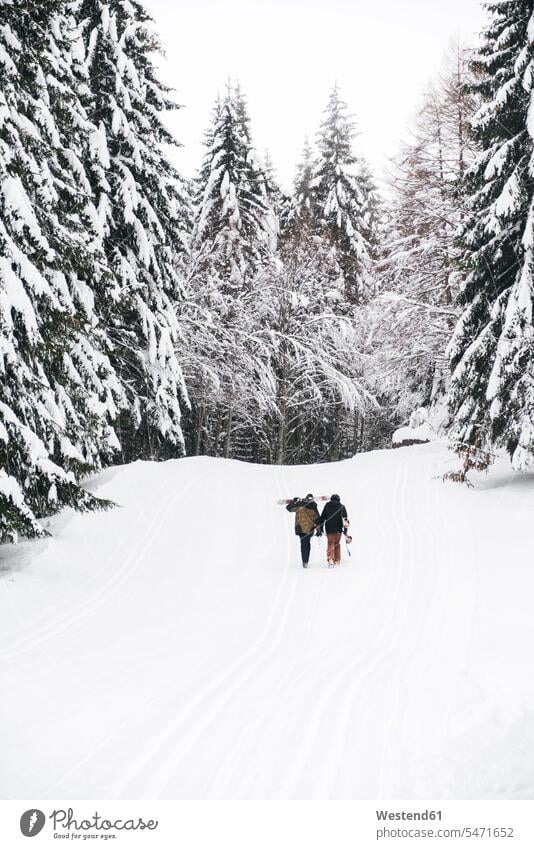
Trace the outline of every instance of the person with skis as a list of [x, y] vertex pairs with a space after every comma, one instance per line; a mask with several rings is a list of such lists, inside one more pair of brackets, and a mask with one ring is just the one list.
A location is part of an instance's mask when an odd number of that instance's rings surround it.
[[303, 500], [295, 496], [285, 507], [290, 512], [295, 514], [295, 533], [300, 539], [302, 562], [303, 567], [307, 568], [309, 563], [311, 544], [311, 539], [315, 531], [320, 535], [319, 528], [320, 517], [317, 505], [312, 494], [308, 494]]
[[349, 524], [347, 511], [345, 507], [342, 503], [338, 494], [333, 494], [325, 506], [320, 517], [319, 528], [325, 529], [327, 536], [327, 559], [329, 568], [340, 564], [341, 560], [341, 551], [340, 544], [342, 533], [348, 528]]

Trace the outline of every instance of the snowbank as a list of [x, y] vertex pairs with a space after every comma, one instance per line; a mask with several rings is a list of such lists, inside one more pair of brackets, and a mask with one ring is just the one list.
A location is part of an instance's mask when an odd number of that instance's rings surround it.
[[437, 439], [438, 435], [431, 423], [429, 418], [428, 411], [424, 408], [420, 408], [411, 413], [409, 425], [400, 428], [395, 431], [392, 438], [392, 447], [395, 448], [427, 443]]

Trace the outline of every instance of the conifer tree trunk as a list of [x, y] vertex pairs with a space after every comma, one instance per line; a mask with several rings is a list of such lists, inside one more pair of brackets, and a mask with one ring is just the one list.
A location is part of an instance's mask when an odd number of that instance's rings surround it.
[[219, 445], [222, 425], [222, 413], [219, 405], [216, 410], [215, 421], [215, 425], [213, 430], [213, 434], [210, 447], [210, 450], [213, 455], [217, 457], [220, 455], [219, 449]]
[[277, 436], [277, 440], [276, 463], [279, 465], [283, 465], [285, 459], [287, 432], [287, 400], [284, 395], [280, 407], [280, 418]]
[[228, 409], [225, 440], [224, 457], [228, 459], [231, 455], [233, 422], [234, 412], [233, 402]]
[[353, 415], [352, 440], [352, 454], [355, 455], [359, 452], [359, 418], [356, 410]]
[[194, 454], [195, 456], [199, 456], [201, 452], [202, 436], [202, 430], [204, 426], [205, 418], [205, 406], [201, 405], [198, 411], [195, 437]]

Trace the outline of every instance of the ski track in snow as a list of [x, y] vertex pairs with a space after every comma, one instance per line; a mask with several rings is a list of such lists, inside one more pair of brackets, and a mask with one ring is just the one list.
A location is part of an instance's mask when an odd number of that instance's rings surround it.
[[[120, 568], [106, 581], [102, 587], [97, 589], [91, 597], [83, 601], [76, 607], [52, 623], [43, 625], [40, 629], [34, 630], [27, 635], [16, 640], [5, 650], [0, 650], [0, 664], [9, 661], [19, 658], [24, 653], [42, 645], [44, 641], [67, 630], [72, 623], [77, 622], [82, 618], [93, 613], [102, 605], [109, 604], [127, 582], [131, 580], [140, 564], [152, 545], [154, 538], [165, 522], [176, 500], [183, 490], [178, 490], [168, 501], [161, 513], [156, 512], [161, 505], [160, 499], [155, 499], [151, 505], [154, 511], [154, 515], [149, 527], [135, 548], [126, 559], [124, 565]], [[25, 619], [21, 613], [20, 620]]]
[[[257, 640], [248, 651], [227, 669], [224, 675], [218, 678], [203, 692], [190, 703], [172, 722], [169, 729], [159, 737], [155, 753], [152, 747], [148, 755], [153, 758], [164, 745], [166, 750], [163, 766], [157, 769], [155, 777], [151, 779], [148, 788], [149, 796], [158, 798], [165, 794], [166, 787], [173, 773], [201, 735], [218, 717], [222, 709], [228, 702], [274, 652], [281, 641], [294, 597], [296, 588], [296, 581], [290, 570], [286, 568], [273, 605], [270, 611], [265, 627]], [[202, 720], [197, 725], [193, 733], [188, 735], [187, 739], [180, 739], [178, 744], [168, 742], [186, 718], [194, 715], [200, 704], [214, 694], [218, 694], [214, 701], [204, 713]], [[136, 765], [135, 774], [142, 774], [149, 764], [145, 756], [141, 765]], [[273, 623], [277, 623], [273, 634]], [[278, 496], [283, 494], [279, 489]]]
[[[344, 463], [304, 467], [266, 467], [202, 458], [164, 463], [139, 463], [107, 472], [95, 481], [97, 491], [124, 506], [92, 516], [66, 515], [56, 522], [56, 538], [17, 552], [16, 571], [3, 571], [0, 583], [1, 647], [0, 672], [6, 698], [0, 706], [0, 717], [12, 733], [6, 742], [0, 779], [6, 798], [416, 798], [523, 797], [534, 792], [532, 774], [520, 759], [533, 748], [534, 685], [526, 674], [534, 632], [528, 601], [534, 582], [524, 563], [530, 561], [532, 533], [521, 518], [531, 514], [534, 479], [517, 486], [505, 468], [471, 491], [436, 479], [451, 463], [443, 444], [362, 455]], [[352, 553], [336, 570], [325, 568], [325, 539], [313, 540], [311, 567], [303, 571], [292, 517], [275, 500], [308, 490], [340, 492], [351, 517]], [[500, 755], [508, 781], [491, 765], [507, 739], [513, 740], [513, 766]], [[502, 564], [512, 536], [518, 561]]]

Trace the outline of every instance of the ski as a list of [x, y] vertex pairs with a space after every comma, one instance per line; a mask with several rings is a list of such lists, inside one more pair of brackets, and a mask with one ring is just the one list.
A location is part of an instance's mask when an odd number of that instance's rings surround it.
[[[277, 503], [280, 505], [286, 505], [290, 503], [295, 499], [292, 498], [288, 498], [290, 499], [278, 499]], [[314, 498], [314, 501], [318, 502], [329, 501], [331, 497], [327, 496], [318, 496]], [[304, 501], [304, 498], [300, 499], [300, 500]]]

